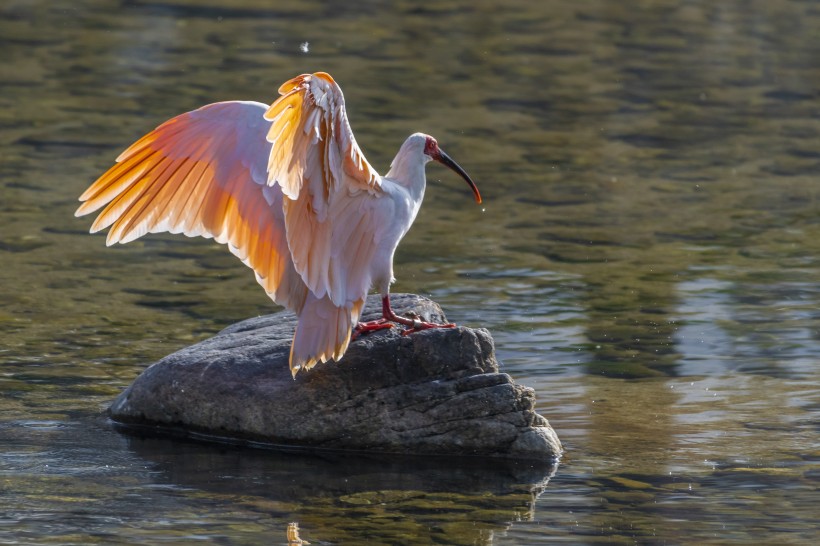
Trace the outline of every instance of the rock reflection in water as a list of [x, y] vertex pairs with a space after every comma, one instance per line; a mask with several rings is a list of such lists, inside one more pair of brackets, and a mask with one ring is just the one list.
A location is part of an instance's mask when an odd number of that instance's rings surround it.
[[532, 519], [535, 500], [545, 489], [556, 468], [551, 464], [460, 458], [379, 457], [362, 454], [284, 452], [229, 446], [220, 447], [132, 434], [128, 439], [128, 446], [137, 456], [149, 462], [175, 486], [202, 490], [208, 498], [230, 501], [246, 510], [284, 521], [298, 521], [301, 539], [314, 543], [321, 542], [346, 543], [368, 537], [368, 544], [425, 544], [436, 543], [459, 544], [490, 544], [494, 533], [506, 529], [510, 522]]

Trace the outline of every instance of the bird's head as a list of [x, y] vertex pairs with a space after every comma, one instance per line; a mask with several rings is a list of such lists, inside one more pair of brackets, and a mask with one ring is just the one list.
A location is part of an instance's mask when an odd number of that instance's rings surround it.
[[434, 160], [446, 166], [454, 171], [462, 177], [466, 181], [473, 191], [476, 202], [480, 204], [482, 200], [481, 196], [477, 187], [466, 172], [440, 148], [435, 138], [428, 135], [419, 135], [425, 137], [424, 153], [429, 159]]

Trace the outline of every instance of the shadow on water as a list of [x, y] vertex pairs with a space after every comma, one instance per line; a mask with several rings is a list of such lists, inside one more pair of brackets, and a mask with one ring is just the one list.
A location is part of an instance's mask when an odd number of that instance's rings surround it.
[[303, 539], [345, 543], [367, 537], [370, 544], [490, 544], [495, 532], [505, 530], [511, 522], [532, 520], [536, 499], [545, 489], [556, 469], [555, 465], [498, 460], [432, 457], [381, 457], [364, 454], [285, 452], [236, 446], [215, 446], [192, 441], [170, 440], [129, 430], [127, 448], [162, 474], [160, 479], [175, 487], [198, 489], [211, 498], [229, 499], [243, 510], [271, 517], [299, 521]]

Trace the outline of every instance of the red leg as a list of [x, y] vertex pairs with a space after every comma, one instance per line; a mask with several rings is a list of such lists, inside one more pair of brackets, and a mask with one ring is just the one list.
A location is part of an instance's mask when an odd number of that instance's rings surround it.
[[392, 328], [394, 325], [383, 318], [377, 320], [365, 322], [359, 322], [354, 328], [351, 336], [351, 340], [355, 340], [361, 335], [374, 331]]
[[452, 323], [442, 324], [432, 323], [400, 316], [396, 315], [392, 309], [389, 298], [389, 293], [382, 298], [383, 314], [383, 320], [397, 323], [409, 327], [402, 333], [405, 335], [421, 330], [437, 328], [453, 328], [457, 326]]
[[391, 306], [388, 294], [382, 298], [383, 318], [366, 322], [359, 322], [354, 328], [352, 333], [351, 340], [355, 340], [361, 335], [374, 331], [393, 327], [393, 323], [397, 323], [408, 327], [401, 334], [406, 335], [422, 330], [438, 328], [453, 328], [457, 325], [453, 323], [438, 324], [396, 315]]

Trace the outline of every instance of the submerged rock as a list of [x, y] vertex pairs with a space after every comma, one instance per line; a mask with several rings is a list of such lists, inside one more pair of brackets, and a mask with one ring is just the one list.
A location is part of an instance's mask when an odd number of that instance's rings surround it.
[[[181, 433], [223, 441], [244, 441], [272, 445], [325, 449], [448, 455], [474, 455], [545, 460], [559, 456], [562, 446], [547, 420], [534, 412], [534, 390], [516, 384], [507, 374], [499, 373], [491, 335], [484, 329], [459, 328], [427, 330], [403, 337], [398, 328], [370, 333], [352, 343], [341, 362], [323, 364], [292, 379], [288, 365], [289, 346], [296, 319], [291, 312], [284, 312], [238, 322], [209, 339], [169, 355], [146, 369], [111, 405], [108, 415], [119, 424], [155, 427], [158, 432]], [[427, 320], [446, 322], [438, 304], [415, 295], [390, 296], [397, 314], [413, 312]], [[363, 320], [379, 318], [380, 306], [366, 307]]]

